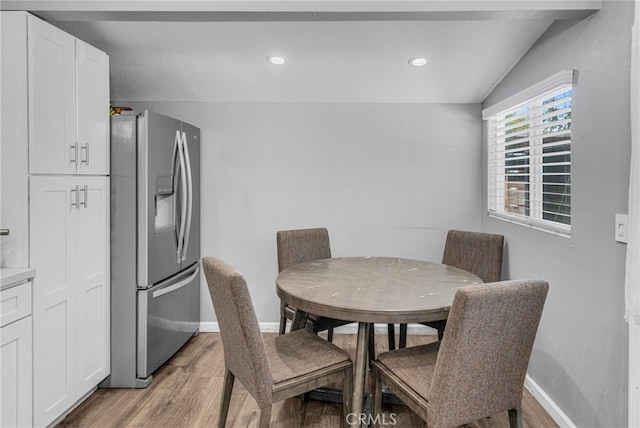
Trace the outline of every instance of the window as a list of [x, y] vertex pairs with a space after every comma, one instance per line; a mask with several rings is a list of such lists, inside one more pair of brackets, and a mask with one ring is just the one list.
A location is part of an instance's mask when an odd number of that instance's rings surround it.
[[483, 111], [483, 118], [488, 121], [488, 210], [490, 216], [569, 237], [571, 229], [571, 126], [573, 71], [568, 69]]

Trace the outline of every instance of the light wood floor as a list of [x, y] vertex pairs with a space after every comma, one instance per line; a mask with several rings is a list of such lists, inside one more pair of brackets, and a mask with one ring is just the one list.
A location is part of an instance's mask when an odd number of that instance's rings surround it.
[[[147, 389], [99, 389], [60, 423], [56, 428], [79, 427], [121, 428], [126, 427], [216, 427], [217, 423], [224, 365], [221, 339], [219, 333], [203, 333], [195, 337], [163, 367], [155, 373], [152, 384]], [[297, 397], [275, 404], [272, 413], [271, 426], [285, 428], [307, 427], [328, 428], [342, 428], [342, 405], [311, 400], [306, 402]], [[226, 427], [255, 427], [257, 420], [257, 405], [241, 384], [236, 380]], [[525, 392], [523, 399], [523, 427], [528, 428], [549, 428], [558, 426], [529, 393]], [[396, 427], [409, 428], [426, 426], [407, 407], [398, 405], [384, 405], [387, 424], [394, 420]], [[474, 428], [509, 427], [506, 413], [475, 422], [467, 426]], [[355, 348], [355, 335], [341, 335], [334, 335], [334, 343], [353, 353]], [[434, 341], [436, 336], [409, 336], [408, 346]], [[380, 351], [386, 350], [387, 336], [376, 336], [376, 348]]]

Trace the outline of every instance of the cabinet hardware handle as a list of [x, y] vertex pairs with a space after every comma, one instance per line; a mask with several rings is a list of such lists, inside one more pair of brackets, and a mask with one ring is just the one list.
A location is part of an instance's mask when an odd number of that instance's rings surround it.
[[84, 206], [84, 208], [86, 208], [88, 207], [87, 203], [88, 199], [88, 186], [84, 184], [84, 188], [80, 190], [82, 191], [84, 195], [83, 202], [80, 202], [79, 206], [80, 205]]
[[0, 236], [8, 236], [10, 233], [10, 229], [0, 229]]
[[74, 163], [77, 167], [78, 151], [78, 145], [77, 143], [70, 145], [70, 163]]
[[[89, 143], [87, 143], [81, 147], [81, 163], [83, 163], [89, 166]], [[82, 151], [84, 151], [84, 158], [82, 158]]]
[[[74, 207], [75, 205], [76, 209], [79, 209], [80, 208], [79, 199], [79, 187], [77, 184], [74, 189], [73, 187], [71, 190], [72, 195], [71, 196], [71, 206]], [[75, 195], [72, 194], [75, 192]], [[74, 201], [75, 199], [75, 203]]]

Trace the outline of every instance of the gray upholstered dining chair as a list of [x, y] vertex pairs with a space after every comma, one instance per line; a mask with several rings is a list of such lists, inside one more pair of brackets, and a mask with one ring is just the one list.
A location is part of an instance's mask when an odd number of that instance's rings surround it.
[[[503, 257], [504, 235], [456, 230], [448, 230], [442, 260], [443, 264], [460, 268], [472, 273], [480, 278], [484, 283], [501, 281], [501, 276]], [[438, 336], [441, 341], [447, 321], [445, 320], [430, 322], [421, 323], [434, 328], [438, 331]], [[400, 349], [406, 345], [406, 324], [401, 324], [400, 329]]]
[[224, 383], [218, 424], [219, 428], [225, 427], [235, 377], [239, 380], [256, 401], [260, 410], [258, 427], [262, 428], [270, 426], [272, 403], [307, 392], [314, 388], [336, 382], [343, 382], [343, 419], [346, 423], [353, 384], [352, 362], [346, 352], [305, 328], [285, 335], [262, 337], [246, 282], [242, 274], [223, 261], [210, 257], [204, 257], [202, 263], [222, 337], [225, 366]]
[[485, 282], [495, 282], [500, 280], [502, 267], [504, 242], [504, 235], [466, 231], [454, 230], [449, 230], [447, 236], [443, 254], [442, 263], [460, 268], [470, 272], [481, 278]]
[[429, 428], [439, 428], [460, 426], [479, 419], [508, 411], [510, 426], [514, 428], [522, 426], [521, 405], [524, 383], [531, 352], [549, 286], [542, 280], [517, 280], [467, 286], [459, 289], [454, 299], [443, 340], [425, 345], [401, 349], [380, 354], [373, 364], [374, 386], [373, 415], [381, 415], [381, 389], [383, 383], [425, 421]]
[[[331, 258], [331, 252], [329, 234], [327, 228], [312, 228], [308, 229], [286, 230], [277, 231], [276, 235], [278, 266], [278, 272], [294, 265], [315, 260]], [[327, 330], [328, 340], [332, 341], [334, 328], [351, 323], [351, 321], [333, 319], [311, 314], [309, 314], [307, 321], [311, 328], [315, 332]], [[281, 302], [280, 307], [280, 321], [279, 330], [280, 334], [285, 334], [287, 319], [292, 320], [295, 315], [296, 309]]]

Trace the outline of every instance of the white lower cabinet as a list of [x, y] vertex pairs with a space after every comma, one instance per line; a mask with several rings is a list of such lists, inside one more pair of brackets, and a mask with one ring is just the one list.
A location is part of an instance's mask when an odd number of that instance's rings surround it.
[[31, 305], [31, 280], [3, 290], [0, 293], [1, 318], [0, 338], [0, 427], [32, 427], [32, 328]]
[[30, 176], [30, 258], [32, 265], [38, 268], [38, 285], [33, 294], [34, 384], [34, 426], [46, 426], [60, 416], [109, 374], [110, 364], [109, 305], [110, 301], [109, 276], [109, 177], [89, 176]]

